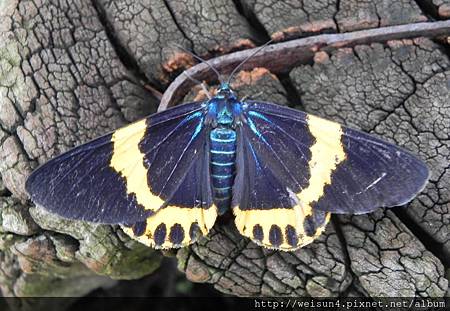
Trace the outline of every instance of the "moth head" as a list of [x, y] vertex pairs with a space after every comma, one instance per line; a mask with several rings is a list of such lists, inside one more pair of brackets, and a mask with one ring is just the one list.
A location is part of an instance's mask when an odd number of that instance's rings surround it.
[[217, 97], [229, 100], [236, 100], [237, 98], [236, 94], [235, 93], [231, 88], [228, 82], [222, 82], [220, 86], [217, 90]]

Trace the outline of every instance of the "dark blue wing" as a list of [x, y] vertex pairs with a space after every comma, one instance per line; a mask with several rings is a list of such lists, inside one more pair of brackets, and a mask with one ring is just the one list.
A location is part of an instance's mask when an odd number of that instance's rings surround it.
[[[146, 221], [147, 217], [157, 214], [168, 207], [193, 208], [199, 207], [205, 209], [212, 206], [211, 191], [207, 188], [208, 177], [208, 163], [202, 159], [206, 156], [207, 132], [203, 126], [205, 107], [198, 102], [179, 106], [134, 123], [71, 150], [49, 161], [35, 170], [27, 180], [26, 187], [33, 201], [50, 211], [64, 217], [103, 223], [127, 223], [132, 224]], [[169, 235], [171, 228], [166, 228]]]
[[[401, 205], [409, 201], [422, 190], [428, 178], [428, 169], [424, 163], [405, 150], [365, 133], [295, 110], [268, 103], [249, 102], [244, 109], [243, 124], [240, 129], [241, 141], [238, 146], [242, 150], [237, 163], [237, 173], [233, 203], [238, 228], [246, 235], [269, 247], [292, 249], [294, 241], [295, 246], [311, 242], [304, 236], [317, 237], [317, 231], [327, 223], [328, 212], [357, 214], [370, 212], [379, 207]], [[261, 224], [262, 219], [266, 219], [267, 223]], [[289, 220], [286, 214], [294, 218]]]
[[[309, 115], [299, 111], [267, 103], [254, 103], [248, 108], [247, 117], [257, 124], [257, 130], [263, 131], [262, 137], [276, 150], [283, 149], [284, 157], [280, 158], [288, 168], [294, 166], [300, 157], [301, 164], [309, 176], [309, 182], [296, 190], [304, 191], [311, 187], [315, 176], [319, 176], [318, 180], [324, 180], [319, 184], [318, 192], [323, 187], [323, 193], [315, 201], [314, 208], [337, 213], [364, 213], [372, 211], [379, 207], [388, 207], [402, 205], [414, 198], [424, 187], [429, 177], [429, 172], [425, 163], [404, 149], [366, 133], [345, 127], [333, 122]], [[292, 133], [291, 144], [299, 145], [303, 144], [308, 151], [308, 166], [304, 166], [304, 153], [297, 156], [286, 149], [276, 141], [276, 137], [281, 136], [280, 132]], [[325, 171], [324, 162], [328, 165]], [[272, 131], [278, 134], [271, 135]], [[291, 173], [298, 174], [297, 170]], [[290, 143], [286, 140], [285, 145]]]
[[302, 203], [296, 195], [299, 191], [307, 186], [310, 180], [310, 173], [307, 169], [311, 156], [310, 148], [314, 141], [313, 137], [309, 134], [306, 122], [295, 124], [290, 120], [284, 119], [272, 120], [261, 111], [253, 109], [253, 105], [244, 110], [243, 124], [238, 128], [236, 168], [237, 172], [233, 189], [233, 211], [236, 217], [235, 222], [238, 229], [242, 234], [251, 238], [258, 244], [266, 247], [288, 251], [296, 249], [310, 243], [320, 235], [329, 220], [329, 213], [317, 210], [312, 210], [310, 206]]

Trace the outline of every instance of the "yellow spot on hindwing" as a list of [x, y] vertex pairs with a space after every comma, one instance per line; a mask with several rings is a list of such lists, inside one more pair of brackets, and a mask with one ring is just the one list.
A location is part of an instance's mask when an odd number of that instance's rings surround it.
[[[296, 206], [291, 209], [283, 208], [260, 210], [253, 209], [251, 210], [242, 210], [234, 206], [233, 211], [235, 215], [235, 223], [237, 228], [241, 234], [250, 238], [258, 244], [268, 248], [280, 249], [286, 251], [292, 251], [302, 247], [314, 241], [324, 230], [330, 218], [330, 213], [326, 214], [324, 223], [319, 226], [313, 236], [307, 236], [304, 227], [304, 220], [307, 215], [305, 214], [300, 215], [303, 209], [298, 206]], [[276, 225], [282, 230], [283, 236], [283, 241], [280, 245], [275, 247], [269, 240], [269, 233], [272, 225]], [[296, 229], [298, 241], [296, 246], [289, 245], [289, 244], [285, 235], [285, 228], [289, 225]], [[253, 229], [255, 225], [261, 226], [264, 236], [262, 241], [256, 241], [253, 236]]]
[[116, 130], [112, 136], [113, 152], [109, 166], [126, 179], [126, 188], [128, 194], [135, 194], [137, 202], [147, 210], [156, 211], [161, 207], [164, 202], [161, 198], [151, 192], [147, 180], [147, 170], [144, 165], [144, 155], [139, 148], [139, 144], [146, 132], [147, 127], [146, 120], [144, 119], [123, 128]]
[[[122, 226], [123, 231], [132, 238], [150, 247], [167, 249], [165, 248], [181, 247], [186, 246], [196, 241], [190, 239], [190, 228], [193, 223], [197, 223], [202, 235], [207, 235], [207, 234], [214, 224], [217, 217], [217, 207], [213, 205], [207, 209], [199, 207], [189, 208], [183, 208], [175, 206], [168, 206], [161, 209], [155, 214], [146, 219], [146, 229], [144, 234], [140, 236], [136, 236], [131, 228]], [[182, 227], [184, 235], [182, 241], [178, 244], [172, 243], [169, 238], [170, 230], [175, 224], [179, 224]], [[163, 244], [156, 245], [154, 237], [156, 228], [163, 223], [167, 229]]]

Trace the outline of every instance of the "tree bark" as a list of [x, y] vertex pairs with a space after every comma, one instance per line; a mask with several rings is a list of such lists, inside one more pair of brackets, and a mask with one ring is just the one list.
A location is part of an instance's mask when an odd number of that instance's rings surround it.
[[[180, 45], [206, 58], [218, 57], [211, 62], [227, 72], [241, 55], [233, 52], [257, 46], [271, 38], [280, 42], [252, 60], [245, 71], [240, 72], [233, 84], [241, 96], [261, 93], [257, 98], [297, 108], [377, 135], [404, 147], [418, 155], [428, 163], [432, 174], [427, 188], [407, 206], [356, 216], [333, 216], [324, 234], [313, 243], [292, 253], [276, 252], [258, 247], [236, 231], [231, 219], [220, 219], [208, 236], [191, 246], [177, 251], [178, 268], [193, 282], [210, 283], [221, 292], [239, 296], [400, 296], [447, 297], [450, 260], [450, 140], [450, 92], [449, 25], [444, 23], [438, 32], [418, 32], [412, 24], [450, 18], [450, 2], [445, 0], [359, 1], [354, 0], [288, 1], [239, 0], [231, 2], [206, 0], [172, 1], [105, 1], [6, 1], [0, 2], [0, 233], [0, 288], [4, 296], [81, 296], [97, 288], [112, 286], [117, 280], [136, 279], [153, 273], [164, 257], [174, 253], [155, 251], [129, 239], [117, 226], [96, 225], [61, 219], [31, 204], [24, 189], [25, 180], [34, 168], [66, 150], [158, 110], [159, 94], [167, 90], [162, 108], [177, 102], [201, 97], [198, 89], [178, 79], [169, 86], [179, 73], [195, 64], [194, 58], [173, 46]], [[356, 36], [362, 29], [365, 40], [332, 44], [320, 41], [324, 34], [337, 33], [341, 39]], [[411, 26], [393, 36], [370, 37], [377, 29], [397, 25]], [[207, 80], [212, 78], [201, 64], [190, 69], [194, 77]], [[286, 44], [303, 56], [296, 61], [286, 60]], [[294, 40], [303, 37], [320, 44], [294, 46]], [[278, 55], [269, 53], [282, 45]]]

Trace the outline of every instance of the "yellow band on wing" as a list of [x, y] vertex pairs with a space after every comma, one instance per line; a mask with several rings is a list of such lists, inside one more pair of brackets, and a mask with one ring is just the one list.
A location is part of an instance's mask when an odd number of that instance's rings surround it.
[[156, 211], [163, 205], [164, 201], [159, 197], [151, 192], [150, 188], [147, 181], [147, 170], [144, 165], [144, 155], [139, 148], [139, 144], [146, 132], [147, 126], [145, 119], [119, 129], [112, 134], [113, 152], [112, 157], [109, 165], [118, 173], [126, 179], [127, 194], [135, 194], [137, 202], [147, 210]]
[[[311, 158], [309, 162], [310, 178], [308, 187], [307, 187], [297, 194], [297, 196], [303, 208], [310, 208], [312, 202], [317, 201], [323, 195], [325, 186], [331, 183], [331, 176], [338, 164], [345, 160], [346, 156], [341, 142], [342, 132], [342, 127], [337, 123], [320, 118], [312, 115], [308, 115], [308, 126], [311, 133], [315, 139], [315, 143], [310, 148], [311, 154]], [[312, 211], [304, 211], [309, 215]]]
[[[292, 196], [298, 203], [290, 209], [284, 208], [242, 210], [238, 207], [234, 208], [236, 226], [242, 234], [253, 239], [256, 243], [266, 247], [285, 250], [294, 250], [310, 243], [322, 233], [330, 219], [330, 212], [324, 215], [323, 223], [315, 223], [313, 215], [312, 204], [320, 199], [324, 193], [325, 186], [331, 184], [331, 176], [339, 164], [347, 158], [341, 141], [342, 135], [342, 127], [334, 122], [308, 115], [307, 121], [309, 130], [314, 139], [314, 144], [310, 147], [311, 157], [309, 164], [310, 177], [308, 186]], [[290, 238], [293, 243], [294, 229], [297, 237], [296, 244], [288, 242]], [[314, 226], [314, 231], [308, 234], [307, 230], [311, 230], [310, 226]]]

